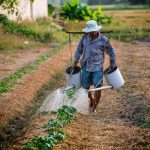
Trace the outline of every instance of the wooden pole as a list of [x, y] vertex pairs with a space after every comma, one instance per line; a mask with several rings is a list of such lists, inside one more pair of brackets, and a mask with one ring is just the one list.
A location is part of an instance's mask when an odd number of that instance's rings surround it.
[[[84, 32], [80, 32], [70, 31], [66, 31], [66, 33], [71, 34], [87, 34]], [[108, 31], [102, 31], [99, 33], [112, 33], [114, 31], [112, 30]]]

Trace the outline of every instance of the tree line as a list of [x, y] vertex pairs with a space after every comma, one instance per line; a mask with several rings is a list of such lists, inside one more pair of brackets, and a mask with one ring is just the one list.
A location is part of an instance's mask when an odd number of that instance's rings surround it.
[[142, 4], [145, 5], [143, 4], [150, 5], [150, 0], [128, 0], [130, 4]]
[[90, 5], [105, 4], [111, 4], [124, 3], [128, 3], [134, 5], [141, 4], [145, 5], [149, 5], [150, 4], [150, 0], [87, 0], [87, 3]]

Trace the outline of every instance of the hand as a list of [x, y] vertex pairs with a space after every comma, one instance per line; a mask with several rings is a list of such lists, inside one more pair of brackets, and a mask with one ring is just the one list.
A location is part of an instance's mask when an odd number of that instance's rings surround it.
[[114, 64], [110, 66], [111, 70], [113, 71], [117, 69], [117, 66], [115, 62]]
[[77, 64], [79, 63], [75, 62], [74, 61], [73, 68], [77, 67]]

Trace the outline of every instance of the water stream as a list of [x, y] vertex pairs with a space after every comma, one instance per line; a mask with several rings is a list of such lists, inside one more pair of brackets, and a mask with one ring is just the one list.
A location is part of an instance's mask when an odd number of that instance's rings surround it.
[[41, 106], [39, 110], [39, 112], [43, 112], [56, 111], [64, 105], [67, 105], [72, 106], [78, 110], [76, 111], [82, 114], [88, 114], [89, 112], [89, 103], [88, 94], [87, 90], [86, 90], [82, 88], [75, 90], [75, 94], [74, 98], [70, 99], [68, 97], [66, 93], [63, 88], [59, 88], [61, 89], [58, 89], [49, 94]]

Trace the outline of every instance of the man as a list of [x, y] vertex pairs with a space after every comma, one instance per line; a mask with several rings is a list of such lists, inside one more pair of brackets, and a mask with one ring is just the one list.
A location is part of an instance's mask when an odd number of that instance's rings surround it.
[[[91, 20], [86, 23], [86, 28], [83, 29], [83, 31], [87, 34], [84, 34], [77, 47], [74, 58], [74, 67], [76, 67], [78, 62], [79, 62], [80, 57], [82, 56], [80, 63], [81, 63], [82, 74], [81, 83], [82, 87], [86, 89], [89, 89], [91, 85], [94, 85], [95, 87], [99, 87], [103, 85], [103, 79], [102, 81], [103, 75], [103, 70], [104, 56], [104, 52], [105, 52], [109, 55], [110, 59], [110, 66], [112, 69], [116, 67], [115, 61], [116, 55], [115, 50], [111, 45], [106, 37], [99, 32], [99, 31], [102, 27], [103, 26], [98, 26], [96, 21], [95, 20]], [[96, 91], [94, 94], [94, 98], [92, 94], [93, 93], [89, 93], [90, 103], [90, 109], [94, 112], [95, 112], [101, 97], [101, 91]]]

